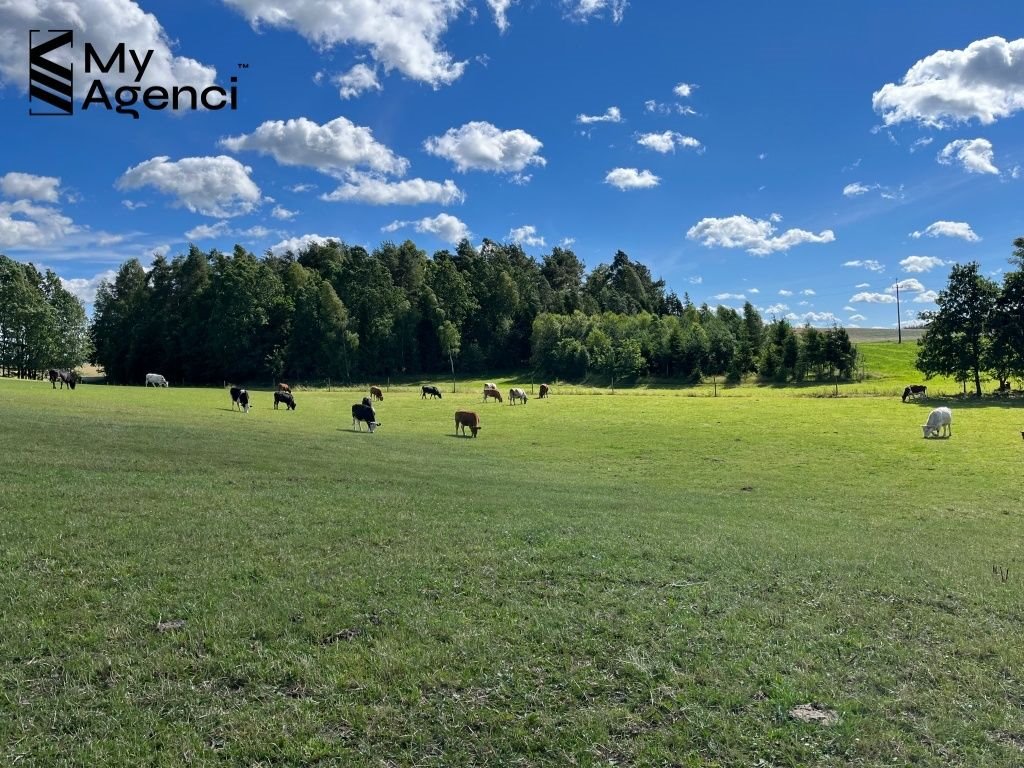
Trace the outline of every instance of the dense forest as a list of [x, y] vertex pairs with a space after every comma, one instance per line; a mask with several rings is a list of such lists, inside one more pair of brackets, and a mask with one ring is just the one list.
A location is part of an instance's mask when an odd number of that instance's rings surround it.
[[452, 252], [444, 249], [429, 256], [412, 242], [382, 244], [373, 251], [335, 241], [309, 244], [303, 251], [259, 258], [237, 246], [232, 254], [195, 248], [171, 260], [157, 256], [149, 272], [132, 259], [97, 294], [91, 333], [95, 361], [113, 382], [136, 383], [149, 371], [159, 371], [176, 382], [344, 381], [529, 369], [540, 375], [575, 380], [592, 377], [627, 381], [646, 374], [694, 381], [708, 375], [724, 375], [735, 381], [752, 372], [774, 381], [853, 375], [855, 352], [843, 329], [795, 331], [785, 319], [766, 324], [749, 302], [741, 312], [725, 307], [694, 306], [686, 295], [681, 300], [644, 266], [620, 252], [588, 273], [573, 251], [556, 247], [538, 262], [516, 245], [484, 240], [479, 250], [465, 240]]
[[[231, 254], [193, 248], [173, 259], [157, 256], [148, 272], [137, 259], [123, 263], [112, 282], [100, 286], [90, 326], [81, 302], [65, 290], [56, 274], [0, 256], [0, 366], [6, 374], [30, 376], [49, 367], [72, 367], [89, 359], [102, 367], [111, 383], [137, 383], [154, 370], [179, 383], [364, 381], [389, 377], [489, 374], [496, 371], [529, 370], [543, 377], [625, 383], [647, 375], [692, 382], [714, 374], [735, 383], [750, 375], [771, 382], [848, 379], [855, 373], [856, 352], [843, 328], [795, 329], [783, 318], [766, 323], [749, 301], [741, 308], [698, 306], [670, 291], [645, 266], [621, 252], [589, 272], [571, 250], [557, 247], [537, 261], [516, 245], [484, 240], [479, 250], [467, 241], [429, 256], [412, 242], [382, 244], [373, 251], [335, 241], [312, 243], [298, 253], [258, 257], [237, 246]], [[929, 326], [920, 343], [918, 366], [926, 376], [947, 375], [981, 388], [982, 376], [1001, 382], [1024, 375], [1024, 238], [1017, 240], [1002, 286], [981, 275], [977, 264], [955, 265], [933, 312], [921, 314]]]

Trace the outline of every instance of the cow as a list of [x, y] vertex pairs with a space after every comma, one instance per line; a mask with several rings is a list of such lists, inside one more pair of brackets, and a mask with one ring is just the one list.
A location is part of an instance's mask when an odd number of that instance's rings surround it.
[[431, 397], [431, 399], [435, 398], [443, 399], [440, 390], [435, 386], [429, 386], [425, 385], [421, 388], [422, 390], [421, 399], [425, 399], [429, 394]]
[[370, 386], [370, 395], [372, 399], [379, 401], [383, 401], [384, 397], [381, 388], [376, 386]]
[[296, 410], [296, 405], [292, 393], [279, 391], [274, 393], [274, 409], [278, 409], [280, 403], [285, 403], [287, 410]]
[[485, 388], [483, 392], [483, 401], [486, 402], [490, 398], [496, 399], [499, 402], [503, 402], [502, 396], [499, 390], [495, 389], [487, 389]]
[[381, 426], [381, 423], [376, 420], [375, 410], [372, 406], [361, 403], [352, 405], [353, 428], [357, 427], [361, 432], [361, 424], [366, 421], [370, 433], [374, 432], [375, 428]]
[[455, 414], [455, 425], [456, 435], [460, 434], [458, 429], [462, 428], [462, 435], [465, 436], [465, 428], [469, 426], [473, 438], [477, 437], [477, 432], [482, 428], [479, 416], [475, 412], [457, 411]]
[[548, 396], [550, 389], [548, 384], [545, 383], [540, 385], [538, 399], [542, 399]]
[[911, 385], [904, 388], [901, 401], [906, 402], [908, 398], [926, 397], [927, 389], [926, 385]]
[[510, 405], [516, 405], [517, 400], [521, 400], [523, 404], [526, 404], [528, 398], [524, 390], [520, 388], [512, 388], [509, 392]]
[[155, 373], [147, 373], [145, 377], [145, 386], [165, 387], [169, 387], [167, 380], [163, 375]]
[[52, 388], [57, 388], [56, 382], [60, 380], [60, 387], [62, 390], [66, 383], [70, 389], [74, 391], [77, 381], [77, 376], [74, 371], [68, 370], [49, 369], [48, 373], [48, 377], [51, 382]]
[[232, 400], [233, 408], [236, 406], [245, 413], [248, 413], [250, 407], [249, 398], [249, 394], [246, 389], [235, 386], [230, 387], [230, 393]]
[[926, 424], [922, 425], [923, 437], [927, 438], [931, 436], [939, 437], [941, 432], [941, 436], [947, 437], [951, 437], [951, 429], [952, 415], [951, 410], [947, 407], [938, 407], [931, 411]]
[[290, 386], [286, 383], [281, 382], [277, 384], [276, 389], [277, 392], [291, 393]]

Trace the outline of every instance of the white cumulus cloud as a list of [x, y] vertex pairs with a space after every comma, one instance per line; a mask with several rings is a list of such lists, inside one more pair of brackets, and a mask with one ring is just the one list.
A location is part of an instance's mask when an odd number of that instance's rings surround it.
[[382, 87], [378, 79], [376, 70], [364, 64], [360, 63], [352, 67], [349, 71], [334, 78], [333, 82], [339, 86], [339, 97], [347, 100], [358, 96], [365, 92], [372, 90], [381, 91]]
[[681, 98], [688, 98], [692, 93], [693, 89], [697, 87], [696, 85], [685, 83], [679, 83], [674, 87], [673, 92], [676, 95]]
[[972, 229], [968, 223], [962, 222], [944, 221], [940, 220], [931, 224], [922, 231], [915, 231], [911, 233], [911, 237], [918, 239], [922, 237], [940, 237], [940, 236], [961, 238], [969, 242], [976, 242], [981, 239]]
[[925, 291], [925, 288], [921, 282], [915, 278], [907, 278], [886, 288], [886, 293], [890, 293], [894, 294], [896, 289], [896, 285], [898, 285], [900, 292], [921, 292]]
[[353, 174], [348, 181], [330, 193], [321, 196], [322, 200], [336, 202], [357, 202], [375, 205], [412, 205], [428, 203], [444, 205], [464, 202], [465, 195], [452, 180], [446, 180], [442, 183], [416, 178], [394, 182], [361, 174]]
[[458, 170], [464, 172], [472, 169], [507, 173], [520, 172], [529, 165], [546, 165], [546, 160], [538, 154], [543, 145], [540, 141], [521, 129], [503, 131], [488, 122], [474, 121], [457, 128], [451, 128], [444, 135], [427, 139], [423, 146], [428, 153], [453, 161]]
[[385, 71], [397, 70], [410, 79], [426, 83], [436, 88], [453, 82], [463, 75], [466, 61], [455, 61], [442, 45], [441, 40], [451, 21], [465, 8], [464, 0], [280, 0], [224, 0], [230, 5], [238, 9], [256, 30], [264, 25], [295, 30], [318, 48], [327, 49], [342, 45], [362, 46]]
[[467, 226], [458, 218], [442, 212], [433, 218], [424, 218], [414, 221], [395, 221], [381, 229], [386, 232], [393, 232], [411, 225], [417, 232], [433, 234], [448, 243], [456, 244], [463, 240], [471, 237], [471, 233]]
[[137, 189], [148, 186], [176, 198], [178, 203], [193, 212], [217, 218], [226, 218], [250, 212], [259, 204], [261, 197], [260, 189], [249, 176], [251, 169], [230, 157], [221, 155], [213, 157], [188, 157], [174, 162], [165, 156], [155, 157], [129, 169], [116, 181], [118, 189]]
[[944, 127], [948, 121], [965, 122], [976, 119], [984, 125], [1010, 115], [1024, 107], [1024, 39], [1009, 41], [1001, 37], [991, 37], [970, 43], [964, 50], [940, 50], [916, 62], [904, 76], [899, 84], [889, 83], [873, 94], [872, 103], [875, 111], [882, 115], [885, 125], [891, 125], [905, 121], [915, 121], [929, 126]]
[[68, 235], [80, 231], [70, 218], [62, 214], [58, 209], [35, 203], [30, 200], [17, 200], [12, 202], [0, 202], [0, 248], [18, 249], [49, 246], [59, 242]]
[[622, 122], [621, 112], [617, 106], [610, 106], [603, 115], [594, 116], [582, 114], [577, 115], [576, 122], [583, 124], [588, 124], [604, 122], [617, 123]]
[[896, 302], [895, 296], [887, 293], [867, 292], [862, 292], [856, 294], [849, 299], [850, 303], [859, 303], [863, 302], [870, 303], [880, 303], [887, 304]]
[[853, 260], [842, 263], [844, 267], [861, 267], [876, 272], [884, 271], [885, 267], [878, 260]]
[[274, 256], [280, 256], [289, 251], [296, 254], [303, 250], [313, 243], [325, 243], [328, 241], [332, 241], [342, 242], [340, 237], [323, 236], [316, 234], [308, 234], [283, 240], [269, 247], [269, 249]]
[[765, 255], [778, 251], [785, 251], [794, 246], [804, 243], [828, 243], [836, 240], [832, 230], [825, 230], [818, 234], [799, 229], [789, 229], [776, 236], [775, 220], [754, 220], [742, 214], [724, 218], [704, 218], [687, 231], [687, 239], [700, 241], [704, 245], [709, 247], [742, 248], [755, 255]]
[[488, 5], [491, 7], [495, 17], [495, 24], [503, 34], [508, 28], [507, 12], [515, 0], [487, 0]]
[[726, 293], [720, 293], [713, 296], [714, 299], [722, 301], [723, 300], [730, 300], [745, 301], [747, 297], [743, 294], [733, 293], [724, 292]]
[[786, 289], [781, 289], [777, 292], [780, 296], [789, 297], [794, 295], [794, 291]]
[[852, 314], [848, 319], [852, 322], [861, 322], [867, 319], [866, 317], [860, 314]]
[[922, 292], [912, 300], [916, 303], [934, 303], [938, 297], [938, 292], [931, 290]]
[[937, 156], [937, 160], [940, 164], [951, 165], [956, 159], [968, 173], [976, 173], [999, 174], [999, 170], [994, 164], [994, 156], [992, 143], [985, 139], [979, 138], [970, 140], [962, 139], [951, 142], [942, 149]]
[[357, 126], [344, 117], [339, 117], [323, 125], [303, 117], [286, 121], [265, 121], [253, 133], [221, 139], [220, 144], [233, 152], [249, 150], [272, 156], [282, 165], [307, 166], [326, 172], [347, 171], [361, 167], [384, 173], [402, 175], [407, 171], [409, 163], [376, 140], [369, 128]]
[[92, 304], [95, 300], [96, 292], [102, 282], [113, 283], [117, 274], [115, 270], [107, 270], [88, 278], [75, 278], [67, 279], [60, 277], [61, 285], [70, 293], [80, 299], [83, 303]]
[[615, 24], [621, 22], [628, 0], [563, 0], [563, 4], [567, 7], [570, 16], [579, 20], [586, 21], [593, 17], [603, 16], [605, 12], [609, 12]]
[[700, 150], [702, 146], [700, 141], [692, 137], [668, 130], [662, 133], [650, 133], [641, 135], [637, 139], [637, 143], [661, 153], [667, 153], [675, 150], [676, 146]]
[[287, 209], [279, 205], [273, 208], [271, 215], [275, 218], [281, 220], [289, 220], [297, 215], [298, 212]]
[[0, 193], [7, 197], [53, 203], [58, 202], [59, 198], [60, 179], [56, 177], [42, 176], [18, 172], [10, 172], [0, 177]]
[[927, 256], [910, 256], [900, 261], [900, 265], [904, 271], [914, 273], [923, 273], [929, 271], [934, 268], [943, 266], [946, 262], [940, 258]]
[[[101, 55], [121, 44], [141, 52], [154, 51], [140, 83], [135, 83], [133, 66], [129, 64], [124, 75], [113, 71], [100, 77], [110, 93], [121, 85], [137, 85], [144, 89], [154, 85], [169, 88], [178, 85], [193, 85], [199, 90], [214, 84], [217, 70], [191, 58], [174, 55], [170, 48], [174, 45], [155, 15], [143, 11], [134, 0], [17, 0], [13, 2], [0, 2], [0, 83], [13, 83], [28, 89], [28, 30], [74, 29], [82, 33]], [[74, 45], [49, 53], [47, 58], [64, 66], [71, 65], [76, 75], [84, 72], [84, 47], [76, 37]], [[86, 95], [92, 78], [74, 77], [75, 96], [80, 99]]]
[[526, 246], [535, 247], [546, 247], [544, 236], [538, 236], [534, 225], [525, 225], [524, 226], [512, 229], [506, 237], [506, 240]]
[[657, 186], [660, 182], [660, 178], [648, 170], [639, 170], [635, 168], [616, 168], [606, 174], [605, 182], [622, 190], [649, 188]]

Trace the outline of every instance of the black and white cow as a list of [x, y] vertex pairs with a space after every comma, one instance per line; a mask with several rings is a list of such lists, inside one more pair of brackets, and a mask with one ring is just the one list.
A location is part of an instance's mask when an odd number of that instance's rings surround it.
[[296, 404], [293, 396], [291, 392], [279, 391], [274, 393], [274, 409], [279, 409], [279, 404], [284, 403], [288, 410], [296, 410]]
[[361, 432], [361, 426], [363, 422], [367, 423], [369, 432], [373, 433], [376, 427], [381, 426], [381, 423], [376, 420], [376, 416], [374, 408], [370, 405], [361, 403], [352, 405], [353, 428], [358, 428]]
[[246, 389], [232, 386], [230, 392], [233, 404], [233, 408], [236, 406], [245, 413], [247, 413], [250, 407], [249, 398], [249, 394]]
[[422, 390], [421, 399], [425, 399], [429, 394], [431, 397], [431, 399], [435, 398], [443, 399], [440, 390], [435, 386], [431, 386], [423, 385]]
[[906, 402], [908, 398], [926, 397], [927, 393], [927, 386], [923, 385], [910, 385], [905, 388], [902, 397], [902, 401]]

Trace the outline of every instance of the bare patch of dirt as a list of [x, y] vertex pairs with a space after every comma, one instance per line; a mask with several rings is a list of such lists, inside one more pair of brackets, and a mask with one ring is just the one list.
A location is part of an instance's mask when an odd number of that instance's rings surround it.
[[792, 718], [805, 722], [816, 723], [822, 725], [829, 726], [833, 725], [837, 722], [839, 717], [836, 711], [817, 704], [809, 703], [799, 705], [790, 710], [789, 714]]
[[321, 640], [321, 644], [326, 645], [341, 641], [351, 641], [363, 634], [362, 628], [347, 628], [328, 635]]

